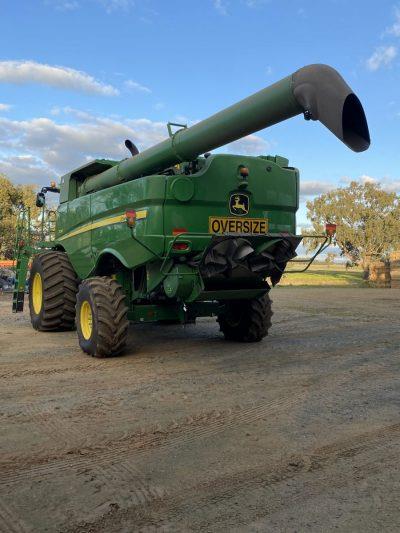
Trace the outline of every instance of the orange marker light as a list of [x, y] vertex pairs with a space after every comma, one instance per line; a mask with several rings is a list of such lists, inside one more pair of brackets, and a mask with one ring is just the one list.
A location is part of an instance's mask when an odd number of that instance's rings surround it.
[[136, 211], [132, 209], [130, 210], [126, 210], [126, 214], [125, 212], [126, 218], [126, 222], [128, 226], [128, 227], [132, 228], [135, 226], [136, 220]]
[[172, 235], [175, 236], [182, 234], [188, 233], [188, 230], [185, 228], [174, 228], [172, 232]]
[[325, 225], [325, 229], [327, 236], [332, 237], [336, 232], [337, 225], [335, 224], [330, 223], [326, 223]]

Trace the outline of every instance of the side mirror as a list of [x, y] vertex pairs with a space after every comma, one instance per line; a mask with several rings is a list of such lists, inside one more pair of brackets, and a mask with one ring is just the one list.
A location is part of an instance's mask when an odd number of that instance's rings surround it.
[[36, 196], [36, 207], [43, 208], [45, 204], [45, 194], [42, 192], [38, 192]]

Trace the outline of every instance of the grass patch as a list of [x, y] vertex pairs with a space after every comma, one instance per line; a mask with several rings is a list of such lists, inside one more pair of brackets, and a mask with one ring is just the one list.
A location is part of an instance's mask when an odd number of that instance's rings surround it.
[[[335, 265], [313, 264], [306, 272], [302, 273], [284, 274], [279, 285], [282, 286], [320, 286], [360, 287], [366, 287], [367, 285], [362, 277], [364, 272], [359, 268], [353, 268], [346, 270], [344, 266], [333, 264]], [[294, 266], [288, 267], [294, 269]]]

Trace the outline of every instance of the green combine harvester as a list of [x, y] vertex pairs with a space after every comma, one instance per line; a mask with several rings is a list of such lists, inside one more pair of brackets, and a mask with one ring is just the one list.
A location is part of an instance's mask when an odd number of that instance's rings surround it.
[[[225, 339], [248, 342], [259, 341], [268, 333], [272, 314], [269, 291], [280, 279], [303, 237], [296, 235], [296, 215], [299, 199], [299, 173], [285, 157], [212, 154], [208, 152], [230, 142], [302, 113], [306, 120], [319, 120], [347, 146], [356, 152], [366, 150], [370, 143], [367, 121], [360, 101], [337, 72], [326, 65], [310, 65], [193, 126], [168, 124], [169, 138], [140, 153], [131, 141], [124, 141], [133, 156], [121, 161], [98, 159], [62, 176], [59, 189], [54, 184], [38, 193], [37, 205], [44, 208], [46, 191], [60, 192], [60, 201], [57, 211], [54, 239], [33, 244], [25, 222], [30, 217], [22, 215], [19, 232], [25, 236], [17, 246], [17, 274], [13, 305], [15, 313], [23, 310], [25, 283], [30, 260], [29, 301], [31, 321], [34, 328], [41, 331], [77, 330], [80, 346], [84, 352], [97, 357], [113, 356], [122, 352], [126, 344], [129, 322], [167, 322], [192, 323], [199, 316], [216, 316]], [[335, 229], [330, 225], [317, 253], [329, 244]]]

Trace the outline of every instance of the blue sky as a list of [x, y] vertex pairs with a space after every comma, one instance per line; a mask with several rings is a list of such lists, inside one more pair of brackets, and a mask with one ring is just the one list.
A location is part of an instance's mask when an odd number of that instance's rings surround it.
[[376, 179], [389, 190], [400, 190], [400, 4], [391, 1], [353, 0], [168, 0], [48, 0], [0, 1], [1, 26], [0, 37], [0, 170], [19, 183], [27, 182], [42, 185], [50, 179], [95, 157], [123, 158], [127, 155], [122, 143], [128, 136], [143, 149], [165, 138], [167, 120], [191, 122], [205, 117], [310, 63], [327, 63], [338, 69], [362, 100], [368, 118], [372, 142], [371, 149], [361, 155], [351, 152], [318, 123], [311, 123], [297, 117], [236, 143], [226, 150], [254, 154], [268, 153], [285, 155], [301, 172], [303, 202], [299, 215], [299, 223], [306, 223], [304, 200], [353, 179]]

